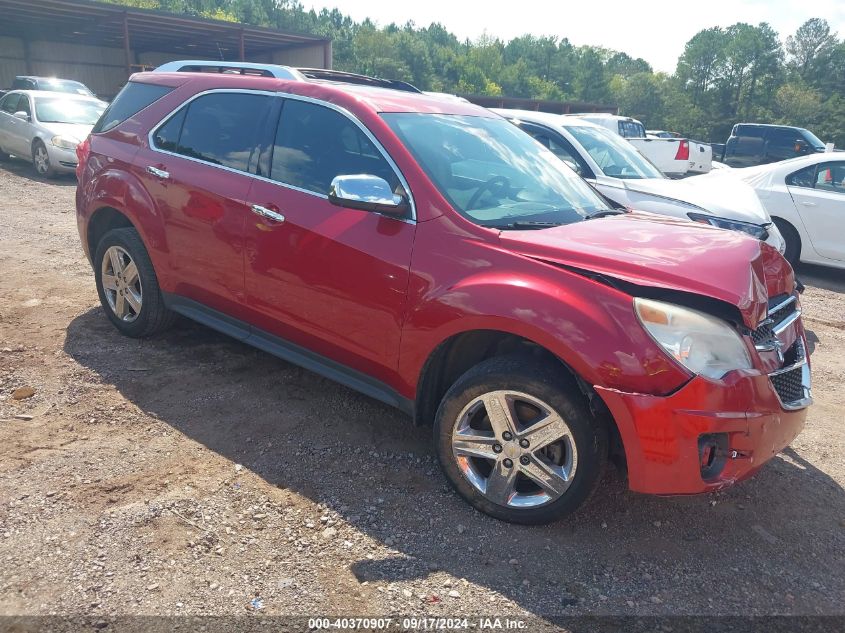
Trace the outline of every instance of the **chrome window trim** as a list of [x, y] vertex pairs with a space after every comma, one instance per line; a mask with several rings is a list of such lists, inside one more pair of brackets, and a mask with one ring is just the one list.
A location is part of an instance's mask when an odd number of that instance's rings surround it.
[[312, 196], [328, 201], [328, 195], [248, 172], [202, 160], [159, 148], [155, 145], [154, 136], [175, 114], [198, 98], [209, 94], [222, 93], [258, 94], [276, 98], [297, 100], [328, 108], [337, 112], [355, 124], [373, 144], [392, 169], [408, 195], [410, 218], [402, 218], [370, 211], [365, 211], [415, 225], [417, 218], [416, 207], [412, 191], [398, 166], [383, 146], [363, 123], [345, 108], [322, 100], [278, 91], [256, 90], [237, 88], [216, 88], [197, 93], [166, 114], [150, 131], [147, 136], [148, 148], [154, 152], [172, 156], [249, 177]]

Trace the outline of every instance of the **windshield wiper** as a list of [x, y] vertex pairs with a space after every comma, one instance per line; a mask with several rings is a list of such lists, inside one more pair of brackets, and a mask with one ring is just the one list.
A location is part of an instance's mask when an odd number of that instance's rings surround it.
[[504, 225], [487, 225], [491, 228], [502, 230], [517, 229], [541, 229], [561, 226], [565, 223], [558, 222], [526, 221], [517, 221]]
[[620, 210], [614, 209], [606, 209], [594, 212], [585, 216], [584, 220], [588, 220], [593, 219], [614, 215], [624, 214], [628, 212]]

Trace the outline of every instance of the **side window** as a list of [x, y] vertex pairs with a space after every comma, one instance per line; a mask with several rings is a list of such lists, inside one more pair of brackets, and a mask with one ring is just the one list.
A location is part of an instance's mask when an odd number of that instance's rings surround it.
[[793, 173], [786, 177], [786, 184], [789, 186], [811, 188], [813, 187], [815, 182], [816, 166], [813, 165]]
[[845, 193], [845, 162], [831, 162], [818, 165], [815, 182], [815, 189], [838, 193]]
[[92, 133], [101, 133], [110, 130], [142, 110], [173, 90], [171, 87], [135, 82], [128, 82], [106, 109], [92, 130]]
[[187, 110], [186, 106], [174, 115], [163, 125], [157, 129], [153, 137], [154, 146], [160, 149], [173, 152], [177, 152], [179, 138]]
[[587, 164], [570, 143], [560, 136], [541, 127], [536, 125], [523, 123], [520, 127], [553, 153], [571, 168], [583, 177], [594, 177]]
[[769, 147], [775, 147], [781, 149], [786, 149], [791, 150], [798, 144], [798, 140], [804, 142], [800, 135], [796, 130], [784, 129], [773, 129], [769, 131], [768, 138]]
[[177, 153], [241, 171], [248, 171], [251, 159], [255, 156], [259, 130], [263, 129], [272, 98], [263, 94], [229, 93], [211, 93], [197, 98], [188, 105], [177, 146]]
[[394, 171], [370, 140], [355, 123], [342, 114], [327, 107], [288, 98], [284, 103], [273, 147], [270, 176], [273, 180], [320, 194], [328, 194], [332, 180], [339, 175], [369, 174], [384, 178], [395, 192], [399, 192], [401, 185]]
[[20, 95], [16, 93], [14, 94], [10, 94], [3, 98], [2, 102], [0, 102], [0, 109], [10, 114], [13, 114], [18, 111], [17, 109], [18, 103], [20, 99]]
[[18, 111], [22, 111], [31, 116], [32, 115], [29, 97], [24, 94], [22, 94], [18, 103], [16, 107]]

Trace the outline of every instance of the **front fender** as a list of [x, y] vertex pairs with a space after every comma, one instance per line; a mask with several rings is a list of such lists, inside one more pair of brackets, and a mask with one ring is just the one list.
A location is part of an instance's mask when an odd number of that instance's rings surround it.
[[[408, 315], [403, 335], [400, 356], [400, 373], [404, 380], [415, 384], [427, 359], [440, 344], [456, 334], [477, 330], [497, 330], [525, 338], [546, 349], [567, 364], [577, 375], [590, 384], [630, 392], [660, 395], [669, 393], [689, 379], [657, 346], [637, 321], [630, 296], [600, 282], [551, 265], [510, 254], [510, 269], [493, 267], [465, 278], [453, 286], [429, 289]], [[514, 263], [522, 270], [513, 270]]]

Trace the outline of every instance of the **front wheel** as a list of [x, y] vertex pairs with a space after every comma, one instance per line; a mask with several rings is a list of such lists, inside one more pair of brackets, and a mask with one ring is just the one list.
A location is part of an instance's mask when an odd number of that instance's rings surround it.
[[501, 357], [485, 361], [467, 372], [449, 389], [438, 410], [434, 428], [437, 453], [442, 468], [455, 490], [475, 508], [498, 519], [516, 523], [531, 524], [547, 523], [568, 516], [585, 502], [600, 480], [607, 457], [607, 429], [589, 413], [585, 400], [571, 376], [559, 365], [518, 357]]
[[54, 176], [55, 172], [50, 160], [48, 150], [42, 141], [37, 140], [33, 143], [32, 152], [32, 158], [33, 166], [39, 175], [46, 178], [50, 178]]

